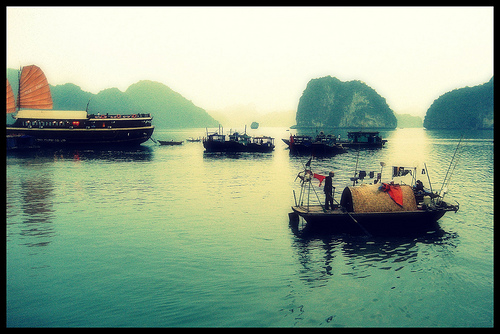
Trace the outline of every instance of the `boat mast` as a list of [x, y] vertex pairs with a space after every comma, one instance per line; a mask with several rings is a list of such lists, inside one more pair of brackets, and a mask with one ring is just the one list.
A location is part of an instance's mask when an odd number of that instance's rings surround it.
[[86, 109], [87, 115], [88, 113], [89, 104], [91, 100], [90, 98], [87, 104]]
[[358, 164], [359, 156], [359, 148], [358, 146], [357, 157], [356, 164], [353, 179], [352, 177], [353, 182], [353, 186], [355, 186], [356, 180], [356, 176]]
[[[445, 185], [447, 183], [449, 183], [449, 178], [447, 182], [447, 180], [450, 169], [454, 160], [459, 147], [461, 143], [463, 138], [463, 133], [456, 148], [452, 158], [450, 162], [450, 164], [444, 179], [439, 193], [440, 195]], [[455, 166], [453, 169], [454, 170], [456, 166], [456, 163]], [[451, 175], [450, 173], [450, 177], [451, 179]], [[453, 171], [452, 172], [453, 174]]]
[[[443, 184], [441, 188], [444, 193], [439, 193], [443, 199], [447, 191], [447, 188], [448, 186], [454, 171], [459, 162], [459, 158], [458, 156], [456, 161], [457, 162], [455, 162], [447, 180], [443, 181]], [[457, 151], [458, 149], [458, 148], [461, 143], [463, 136], [463, 134], [456, 149]], [[451, 164], [450, 162], [450, 166], [451, 168]], [[467, 145], [467, 142], [466, 143]], [[453, 159], [452, 160], [453, 162]]]
[[430, 178], [426, 164], [427, 163], [424, 163], [425, 171], [428, 179], [429, 185], [429, 187], [432, 194], [433, 190], [432, 192], [432, 187], [431, 183]]
[[21, 76], [22, 68], [20, 65], [20, 69], [18, 73], [18, 92], [16, 104], [17, 110], [20, 110], [20, 103], [21, 85]]

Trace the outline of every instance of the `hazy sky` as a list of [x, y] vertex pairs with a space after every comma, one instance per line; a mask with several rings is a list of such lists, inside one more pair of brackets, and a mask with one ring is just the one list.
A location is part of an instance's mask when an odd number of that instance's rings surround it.
[[410, 113], [423, 116], [430, 105], [437, 97], [452, 89], [484, 83], [493, 76], [493, 7], [230, 7], [53, 7], [23, 8], [7, 7], [7, 67], [12, 68], [33, 64], [41, 67], [52, 85], [75, 83], [84, 90], [95, 93], [107, 88], [116, 87], [123, 91], [132, 84], [143, 79], [160, 81], [206, 110], [230, 110], [240, 105], [262, 112], [296, 110], [301, 95], [310, 79], [331, 75], [343, 81], [361, 80], [376, 90], [396, 113]]

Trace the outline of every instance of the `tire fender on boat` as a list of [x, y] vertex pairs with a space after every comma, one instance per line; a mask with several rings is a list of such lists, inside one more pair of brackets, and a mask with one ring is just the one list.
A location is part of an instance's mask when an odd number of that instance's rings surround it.
[[115, 117], [117, 118], [121, 118], [121, 115], [119, 114]]

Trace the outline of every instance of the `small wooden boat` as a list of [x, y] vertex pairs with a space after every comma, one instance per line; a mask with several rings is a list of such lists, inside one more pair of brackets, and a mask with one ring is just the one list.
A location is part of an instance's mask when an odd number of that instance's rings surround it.
[[289, 214], [291, 226], [298, 227], [302, 219], [302, 228], [316, 229], [332, 231], [339, 233], [368, 234], [377, 234], [406, 233], [411, 231], [424, 230], [434, 226], [439, 219], [447, 212], [452, 211], [456, 212], [459, 208], [458, 203], [455, 205], [445, 202], [442, 195], [424, 189], [422, 183], [417, 181], [415, 185], [410, 185], [378, 182], [379, 178], [374, 184], [367, 184], [345, 187], [342, 193], [340, 201], [330, 210], [325, 210], [324, 206], [318, 203], [309, 203], [314, 196], [310, 196], [309, 191], [314, 188], [309, 184], [313, 178], [318, 178], [318, 174], [313, 173], [308, 167], [297, 176], [301, 178], [301, 191], [298, 201], [291, 207], [293, 212]]
[[175, 141], [171, 140], [169, 141], [157, 140], [160, 144], [161, 145], [171, 145], [169, 146], [178, 145], [182, 145], [183, 141]]

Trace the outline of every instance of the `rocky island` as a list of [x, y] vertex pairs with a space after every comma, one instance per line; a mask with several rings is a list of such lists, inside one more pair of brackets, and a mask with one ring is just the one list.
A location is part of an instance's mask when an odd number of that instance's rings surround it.
[[489, 82], [473, 87], [466, 87], [453, 90], [442, 95], [434, 101], [427, 111], [423, 124], [426, 129], [493, 129], [494, 107], [494, 81], [492, 76]]
[[361, 81], [353, 81], [343, 82], [334, 77], [329, 76], [310, 80], [299, 101], [296, 116], [296, 123], [298, 128], [314, 127], [319, 128], [329, 127], [344, 128], [374, 128], [395, 129], [397, 125], [397, 119], [393, 112], [387, 104], [385, 99], [379, 95], [376, 91]]

